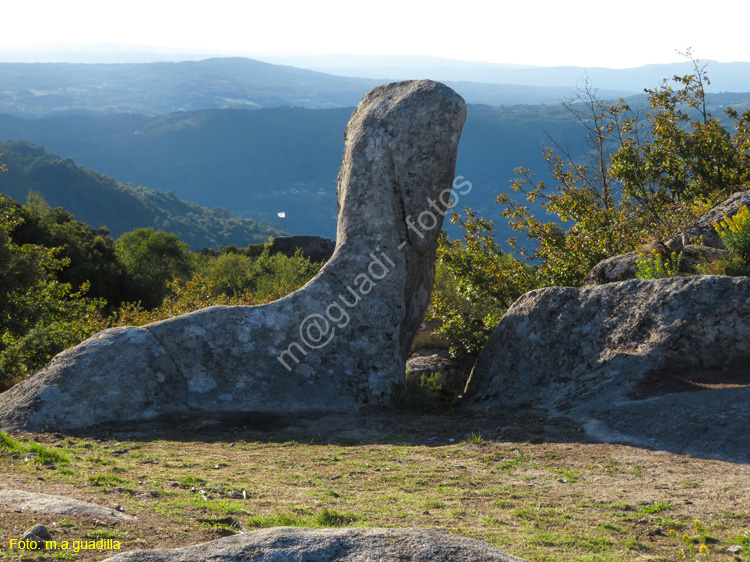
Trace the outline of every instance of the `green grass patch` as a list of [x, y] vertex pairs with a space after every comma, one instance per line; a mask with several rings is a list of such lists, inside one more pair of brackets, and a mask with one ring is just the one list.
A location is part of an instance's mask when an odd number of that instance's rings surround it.
[[5, 450], [12, 454], [16, 454], [20, 456], [28, 456], [27, 461], [33, 463], [47, 466], [54, 465], [59, 465], [64, 466], [70, 464], [70, 460], [68, 454], [63, 450], [47, 447], [33, 441], [27, 442], [17, 440], [13, 438], [5, 432], [0, 431], [0, 448]]
[[125, 536], [127, 535], [127, 532], [123, 532], [104, 530], [93, 530], [88, 533], [89, 536], [96, 539], [105, 539], [112, 538], [112, 539]]
[[94, 474], [88, 476], [88, 481], [90, 485], [101, 487], [107, 489], [109, 489], [120, 486], [126, 483], [126, 481], [116, 475], [110, 474]]
[[524, 508], [518, 508], [511, 511], [512, 515], [520, 520], [532, 523], [541, 527], [559, 526], [563, 526], [572, 519], [572, 516], [562, 511], [550, 508], [543, 508], [528, 507]]
[[199, 487], [205, 485], [208, 481], [201, 477], [191, 474], [187, 474], [187, 475], [180, 477], [177, 481], [180, 486], [189, 488], [190, 487]]
[[[64, 443], [72, 465], [46, 471], [0, 452], [0, 467], [20, 479], [41, 477], [54, 486], [86, 487], [104, 503], [120, 502], [127, 513], [160, 516], [161, 526], [121, 538], [123, 549], [153, 547], [157, 533], [171, 533], [175, 547], [186, 536], [208, 540], [237, 531], [230, 521], [238, 521], [242, 531], [279, 526], [330, 528], [361, 526], [437, 528], [485, 541], [522, 558], [541, 561], [627, 562], [639, 557], [664, 561], [674, 559], [675, 551], [710, 545], [712, 557], [735, 543], [750, 551], [745, 533], [750, 519], [729, 499], [744, 487], [743, 474], [730, 465], [720, 484], [705, 479], [702, 471], [680, 464], [679, 458], [621, 454], [610, 463], [606, 453], [575, 444], [480, 443], [479, 437], [492, 429], [477, 423], [473, 434], [438, 425], [434, 432], [442, 444], [429, 440], [433, 428], [444, 416], [434, 415], [418, 420], [430, 426], [427, 445], [386, 443], [387, 430], [377, 443], [337, 444], [307, 442], [283, 445], [289, 434], [272, 443], [245, 441], [238, 434], [230, 447], [226, 442], [118, 442], [94, 440], [88, 449], [49, 434], [33, 438], [51, 448]], [[684, 481], [700, 481], [707, 490], [719, 493], [710, 513], [684, 502]], [[58, 531], [81, 539], [93, 531], [110, 533], [127, 527], [104, 528], [60, 517]], [[32, 523], [18, 514], [10, 525], [0, 522], [4, 536], [21, 533]], [[635, 479], [628, 473], [638, 462], [650, 482], [636, 481], [644, 495], [627, 493]], [[128, 457], [108, 455], [115, 466], [94, 467], [107, 451], [128, 449]], [[133, 488], [139, 494], [116, 494], [107, 501], [101, 493], [116, 487]], [[5, 447], [25, 447], [28, 437], [13, 433], [14, 441], [3, 441]], [[76, 561], [94, 562], [88, 554], [78, 554]], [[678, 475], [665, 474], [665, 461]], [[558, 484], [561, 476], [577, 484]], [[228, 497], [246, 489], [247, 497]], [[157, 490], [158, 496], [149, 496], [147, 490]]]
[[466, 438], [465, 443], [479, 446], [483, 446], [489, 443], [483, 439], [480, 433], [476, 432], [471, 432]]
[[603, 523], [599, 525], [599, 529], [600, 528], [606, 531], [618, 533], [623, 533], [625, 532], [623, 528], [611, 523]]
[[248, 507], [242, 503], [225, 500], [222, 500], [218, 502], [212, 501], [207, 501], [198, 496], [194, 496], [190, 502], [192, 504], [211, 511], [227, 515], [244, 514], [248, 512]]
[[639, 478], [644, 476], [645, 472], [645, 470], [643, 466], [639, 465], [636, 465], [628, 472], [632, 475], [639, 477]]
[[653, 514], [672, 509], [671, 504], [667, 501], [663, 501], [650, 505], [644, 506], [639, 510], [639, 514]]
[[342, 513], [334, 510], [330, 510], [326, 507], [314, 517], [315, 523], [321, 527], [343, 527], [360, 520], [359, 516], [349, 513]]

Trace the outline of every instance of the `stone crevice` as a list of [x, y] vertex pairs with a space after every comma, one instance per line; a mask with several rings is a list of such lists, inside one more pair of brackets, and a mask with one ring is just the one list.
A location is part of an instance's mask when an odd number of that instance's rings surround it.
[[159, 347], [168, 358], [173, 368], [173, 374], [176, 379], [182, 381], [182, 386], [184, 395], [176, 394], [175, 398], [185, 407], [188, 407], [188, 401], [187, 397], [188, 387], [188, 380], [182, 371], [179, 364], [173, 356], [168, 346], [165, 346], [158, 334], [149, 329], [149, 324], [141, 327], [155, 340]]

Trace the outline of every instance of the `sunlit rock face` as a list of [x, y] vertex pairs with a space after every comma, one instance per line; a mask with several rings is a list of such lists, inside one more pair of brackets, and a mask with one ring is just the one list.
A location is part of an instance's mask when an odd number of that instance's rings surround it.
[[394, 83], [374, 88], [363, 99], [349, 121], [338, 183], [339, 219], [336, 248], [330, 261], [308, 285], [278, 301], [258, 307], [212, 307], [146, 326], [106, 330], [55, 357], [47, 367], [0, 397], [0, 427], [32, 430], [77, 429], [120, 420], [147, 420], [168, 414], [234, 412], [329, 412], [389, 403], [393, 390], [403, 384], [406, 354], [426, 311], [433, 280], [437, 239], [450, 201], [458, 142], [467, 111], [462, 97], [440, 83], [425, 80]]
[[750, 277], [695, 276], [631, 281], [582, 288], [554, 287], [533, 291], [522, 296], [509, 309], [482, 350], [470, 378], [462, 407], [470, 410], [499, 409], [526, 405], [545, 408], [555, 415], [567, 415], [581, 424], [592, 439], [638, 444], [676, 452], [750, 463], [750, 444], [747, 430], [750, 426]]

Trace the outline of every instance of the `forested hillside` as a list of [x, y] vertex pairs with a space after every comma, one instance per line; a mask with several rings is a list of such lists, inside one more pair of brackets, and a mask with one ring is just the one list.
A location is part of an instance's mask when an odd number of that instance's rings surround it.
[[0, 153], [4, 154], [2, 161], [8, 171], [0, 176], [0, 193], [5, 193], [20, 203], [25, 203], [30, 191], [40, 193], [52, 207], [63, 207], [75, 215], [77, 219], [95, 227], [106, 226], [114, 237], [136, 228], [151, 227], [176, 234], [194, 249], [265, 242], [269, 237], [281, 234], [280, 229], [266, 223], [232, 217], [226, 209], [218, 208], [211, 209], [180, 200], [173, 194], [124, 184], [91, 170], [80, 167], [72, 160], [49, 153], [44, 148], [24, 142], [0, 142]]
[[[116, 115], [90, 117], [72, 116], [28, 120], [0, 115], [0, 137], [29, 140], [118, 180], [173, 192], [176, 197], [210, 207], [227, 207], [233, 215], [268, 221], [283, 226], [276, 213], [286, 211], [290, 233], [334, 237], [336, 226], [336, 180], [344, 143], [343, 133], [353, 108], [314, 110], [298, 108], [273, 108], [257, 110], [217, 110], [174, 113], [166, 116]], [[473, 190], [459, 202], [489, 214], [493, 213], [496, 193], [507, 191], [515, 167], [523, 165], [545, 171], [539, 148], [547, 133], [561, 139], [570, 138], [574, 147], [582, 147], [579, 125], [560, 105], [503, 107], [471, 106], [460, 144], [456, 173], [472, 182]]]
[[[205, 228], [223, 235], [194, 233], [176, 217], [193, 212], [213, 221], [227, 217], [225, 211], [191, 211], [174, 198], [191, 201], [209, 208], [224, 207], [234, 216], [272, 224], [294, 233], [334, 238], [336, 229], [336, 180], [344, 143], [343, 134], [353, 108], [307, 109], [293, 106], [251, 110], [230, 109], [177, 112], [155, 117], [136, 114], [74, 115], [29, 119], [0, 114], [0, 139], [27, 140], [119, 181], [170, 192], [175, 195], [152, 193], [148, 211], [141, 200], [134, 208], [118, 205], [140, 217], [137, 223], [114, 226], [129, 219], [120, 213], [103, 221], [87, 213], [85, 221], [95, 225], [105, 222], [117, 233], [145, 224], [167, 229], [165, 220], [193, 247], [228, 243], [243, 245], [248, 242], [235, 237], [239, 224], [221, 223]], [[553, 141], [568, 145], [573, 158], [585, 159], [586, 148], [584, 126], [560, 104], [499, 106], [470, 105], [460, 145], [456, 173], [474, 185], [471, 193], [461, 198], [460, 205], [469, 205], [484, 216], [497, 218], [496, 195], [507, 192], [519, 166], [535, 170], [539, 179], [550, 181], [551, 177], [540, 147]], [[729, 104], [740, 111], [748, 107], [750, 94], [708, 94], [707, 103], [716, 116]], [[73, 204], [71, 192], [65, 201], [48, 197], [53, 205], [63, 205], [78, 214], [93, 205], [89, 196]], [[503, 221], [497, 232], [501, 241], [512, 234]], [[646, 102], [644, 96], [627, 99], [634, 108]], [[276, 215], [283, 210], [288, 216], [284, 222]]]

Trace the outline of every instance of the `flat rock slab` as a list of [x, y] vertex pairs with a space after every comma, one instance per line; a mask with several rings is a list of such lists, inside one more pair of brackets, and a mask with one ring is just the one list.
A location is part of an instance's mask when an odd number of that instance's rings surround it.
[[740, 463], [750, 463], [750, 387], [738, 388], [734, 387], [665, 395], [637, 401], [595, 406], [591, 406], [588, 412], [578, 417], [587, 435], [594, 440], [605, 442], [620, 442], [701, 457]]
[[0, 490], [0, 507], [7, 511], [16, 510], [28, 511], [35, 513], [67, 515], [80, 515], [100, 518], [124, 520], [134, 520], [135, 517], [107, 508], [93, 504], [72, 499], [65, 497], [18, 490]]
[[277, 527], [234, 536], [183, 548], [125, 552], [108, 559], [104, 562], [203, 562], [207, 560], [214, 562], [439, 562], [528, 562], [523, 559], [505, 553], [483, 542], [433, 530], [413, 529], [356, 528], [352, 529], [309, 529], [290, 527]]

